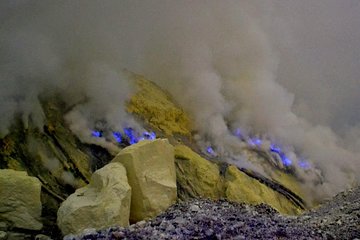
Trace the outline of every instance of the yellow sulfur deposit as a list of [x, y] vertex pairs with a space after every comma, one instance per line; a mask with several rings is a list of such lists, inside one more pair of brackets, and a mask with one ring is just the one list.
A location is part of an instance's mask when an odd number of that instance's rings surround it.
[[[230, 200], [258, 203], [264, 202], [272, 206], [281, 212], [293, 214], [298, 211], [296, 206], [295, 206], [281, 194], [262, 184], [256, 180], [239, 171], [235, 174], [234, 166], [229, 168], [226, 183], [226, 190], [223, 185], [225, 181], [220, 175], [218, 166], [201, 157], [186, 146], [180, 145], [175, 147], [177, 177], [177, 181], [183, 189], [179, 191], [183, 193], [188, 197], [208, 197], [213, 199], [217, 199], [225, 196], [225, 190]], [[164, 91], [152, 82], [147, 80], [143, 77], [129, 72], [129, 74], [135, 81], [138, 88], [137, 92], [132, 96], [127, 106], [128, 112], [134, 114], [141, 119], [152, 128], [168, 136], [172, 136], [176, 134], [187, 136], [191, 136], [191, 121], [188, 115], [174, 103], [173, 99]], [[301, 186], [296, 178], [268, 165], [268, 174], [271, 179], [288, 188], [300, 197], [304, 196]], [[246, 187], [243, 183], [240, 188], [236, 186], [238, 180], [233, 179], [247, 179]], [[260, 193], [253, 190], [252, 184], [261, 186]], [[249, 190], [248, 195], [244, 194], [245, 188]], [[292, 208], [287, 205], [294, 206]]]
[[195, 197], [201, 197], [215, 199], [225, 198], [231, 201], [256, 205], [257, 204], [264, 203], [269, 205], [281, 213], [293, 215], [301, 213], [302, 210], [280, 193], [272, 189], [266, 185], [242, 172], [236, 167], [232, 165], [227, 168], [225, 176], [221, 176], [218, 165], [203, 158], [186, 146], [178, 144], [175, 148], [175, 159], [178, 189], [180, 198]]
[[131, 98], [127, 106], [127, 111], [141, 118], [143, 121], [154, 129], [162, 132], [166, 135], [171, 136], [175, 134], [178, 134], [186, 136], [190, 136], [191, 130], [190, 120], [187, 114], [182, 109], [175, 105], [170, 96], [153, 83], [147, 80], [143, 77], [139, 75], [131, 74], [134, 79], [135, 79], [138, 90]]
[[290, 201], [286, 197], [247, 175], [234, 166], [229, 166], [226, 172], [225, 177], [226, 182], [225, 185], [225, 195], [227, 199], [232, 201], [239, 202], [243, 202], [249, 204], [255, 204], [265, 203], [269, 205], [281, 213], [286, 214], [298, 214], [302, 211], [297, 207]]
[[297, 179], [292, 175], [285, 173], [282, 171], [277, 169], [273, 169], [272, 173], [268, 175], [270, 175], [271, 179], [279, 183], [285, 187], [289, 189], [297, 195], [303, 199], [305, 199], [305, 195], [304, 190], [301, 184], [298, 179]]
[[280, 169], [275, 167], [271, 164], [270, 165], [270, 161], [266, 159], [266, 157], [260, 155], [255, 151], [251, 149], [248, 149], [243, 152], [245, 153], [247, 158], [251, 161], [261, 165], [265, 173], [265, 175], [273, 181], [278, 183], [287, 188], [300, 197], [304, 200], [306, 196], [304, 187], [303, 186], [299, 180], [294, 175], [287, 173]]
[[179, 193], [186, 195], [184, 196], [179, 196], [180, 198], [189, 197], [202, 197], [214, 199], [220, 199], [223, 195], [223, 183], [218, 166], [203, 158], [196, 153], [192, 151], [189, 147], [182, 145], [176, 145], [175, 148], [175, 161], [177, 176], [178, 188], [183, 190]]

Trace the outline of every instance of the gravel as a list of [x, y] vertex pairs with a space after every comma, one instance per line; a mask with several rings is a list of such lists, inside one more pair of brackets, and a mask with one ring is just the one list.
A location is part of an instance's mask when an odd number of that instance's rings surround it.
[[80, 240], [103, 239], [179, 239], [294, 239], [360, 239], [360, 188], [339, 194], [332, 200], [324, 204], [318, 208], [305, 213], [300, 216], [285, 216], [280, 214], [275, 210], [264, 204], [253, 206], [229, 202], [225, 200], [214, 201], [203, 199], [196, 199], [175, 204], [162, 214], [152, 220], [139, 222], [126, 228], [118, 227], [114, 227], [98, 231], [90, 229], [86, 230], [81, 236], [66, 236], [65, 240], [82, 239]]

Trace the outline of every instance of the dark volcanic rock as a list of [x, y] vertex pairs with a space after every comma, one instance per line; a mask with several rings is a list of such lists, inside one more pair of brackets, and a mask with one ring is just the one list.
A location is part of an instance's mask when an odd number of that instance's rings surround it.
[[360, 187], [340, 193], [331, 200], [323, 204], [318, 208], [314, 209], [299, 217], [299, 220], [306, 224], [310, 224], [318, 228], [319, 231], [330, 233], [334, 239], [360, 239]]

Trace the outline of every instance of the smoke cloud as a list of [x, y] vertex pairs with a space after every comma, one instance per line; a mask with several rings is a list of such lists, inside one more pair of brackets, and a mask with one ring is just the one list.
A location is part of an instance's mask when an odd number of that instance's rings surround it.
[[[81, 2], [64, 2], [58, 3], [31, 1], [9, 1], [8, 6], [3, 8], [4, 13], [1, 26], [0, 63], [0, 68], [1, 79], [0, 83], [1, 111], [2, 109], [0, 133], [5, 134], [15, 114], [19, 114], [23, 117], [25, 124], [30, 118], [36, 125], [41, 126], [43, 118], [39, 101], [39, 96], [56, 94], [60, 93], [69, 105], [81, 102], [67, 117], [73, 130], [81, 130], [93, 128], [97, 120], [106, 120], [110, 128], [118, 129], [132, 121], [124, 109], [124, 103], [131, 94], [132, 88], [131, 83], [124, 74], [119, 60], [123, 55], [110, 45], [118, 44], [116, 37], [121, 30], [118, 30], [113, 37], [111, 29], [102, 28], [110, 21], [114, 23], [115, 19], [105, 18], [103, 23], [100, 16], [96, 17], [95, 10], [96, 4], [91, 4], [83, 10]], [[81, 129], [76, 128], [77, 122], [82, 122], [85, 128]], [[83, 135], [90, 135], [90, 130]], [[100, 15], [107, 15], [103, 11]]]
[[318, 194], [332, 194], [359, 180], [356, 169], [360, 169], [359, 112], [357, 105], [359, 101], [360, 49], [357, 45], [360, 38], [359, 2], [354, 0], [338, 1], [334, 0], [302, 1], [291, 0], [284, 2], [274, 0], [210, 1], [97, 1], [59, 1], [2, 1], [0, 11], [0, 84], [1, 134], [6, 132], [14, 114], [19, 113], [26, 119], [31, 115], [33, 121], [41, 123], [41, 112], [38, 101], [38, 94], [61, 93], [69, 103], [82, 102], [66, 117], [75, 133], [86, 136], [84, 129], [93, 129], [98, 119], [105, 119], [112, 129], [119, 129], [123, 126], [136, 124], [124, 110], [124, 103], [132, 93], [132, 83], [122, 72], [123, 67], [143, 74], [171, 93], [177, 101], [194, 119], [200, 145], [212, 144], [226, 158], [244, 146], [232, 133], [238, 127], [246, 135], [259, 134], [285, 147], [292, 157], [303, 156], [320, 169], [325, 181]]

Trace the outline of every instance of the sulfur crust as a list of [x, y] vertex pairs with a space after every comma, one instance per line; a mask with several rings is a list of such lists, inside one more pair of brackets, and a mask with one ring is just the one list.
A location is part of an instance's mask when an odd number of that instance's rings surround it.
[[191, 126], [189, 117], [182, 109], [175, 105], [170, 96], [153, 83], [147, 80], [143, 76], [132, 74], [138, 88], [138, 91], [132, 96], [127, 105], [127, 111], [141, 118], [143, 121], [154, 129], [162, 132], [168, 136], [172, 136], [176, 134], [187, 136], [191, 136]]
[[202, 197], [214, 199], [224, 198], [234, 202], [245, 203], [255, 205], [262, 203], [268, 204], [282, 214], [295, 215], [299, 214], [303, 211], [295, 205], [283, 195], [279, 193], [251, 177], [240, 171], [237, 167], [232, 165], [227, 168], [224, 176], [221, 175], [218, 165], [203, 158], [188, 147], [183, 145], [177, 145], [175, 148], [175, 159], [177, 175], [178, 187], [185, 190], [190, 196], [187, 197]]
[[183, 145], [176, 145], [175, 148], [175, 160], [177, 176], [178, 185], [184, 189], [191, 197], [203, 197], [213, 199], [215, 200], [223, 197], [223, 180], [220, 175], [220, 171], [217, 165], [203, 158], [188, 147]]
[[226, 186], [225, 197], [229, 200], [237, 202], [244, 202], [244, 203], [256, 205], [256, 204], [265, 203], [269, 205], [278, 211], [283, 214], [294, 215], [300, 214], [302, 211], [291, 202], [284, 196], [256, 180], [248, 176], [244, 173], [238, 170], [238, 168], [234, 166], [230, 166], [227, 170], [225, 176], [226, 182]]
[[264, 170], [267, 177], [289, 189], [298, 196], [302, 198], [304, 200], [306, 200], [306, 190], [299, 180], [294, 175], [286, 173], [286, 172], [271, 165], [268, 161], [263, 158], [259, 157], [256, 153], [252, 151], [246, 150], [245, 153], [247, 157], [251, 161], [255, 162], [260, 163]]

